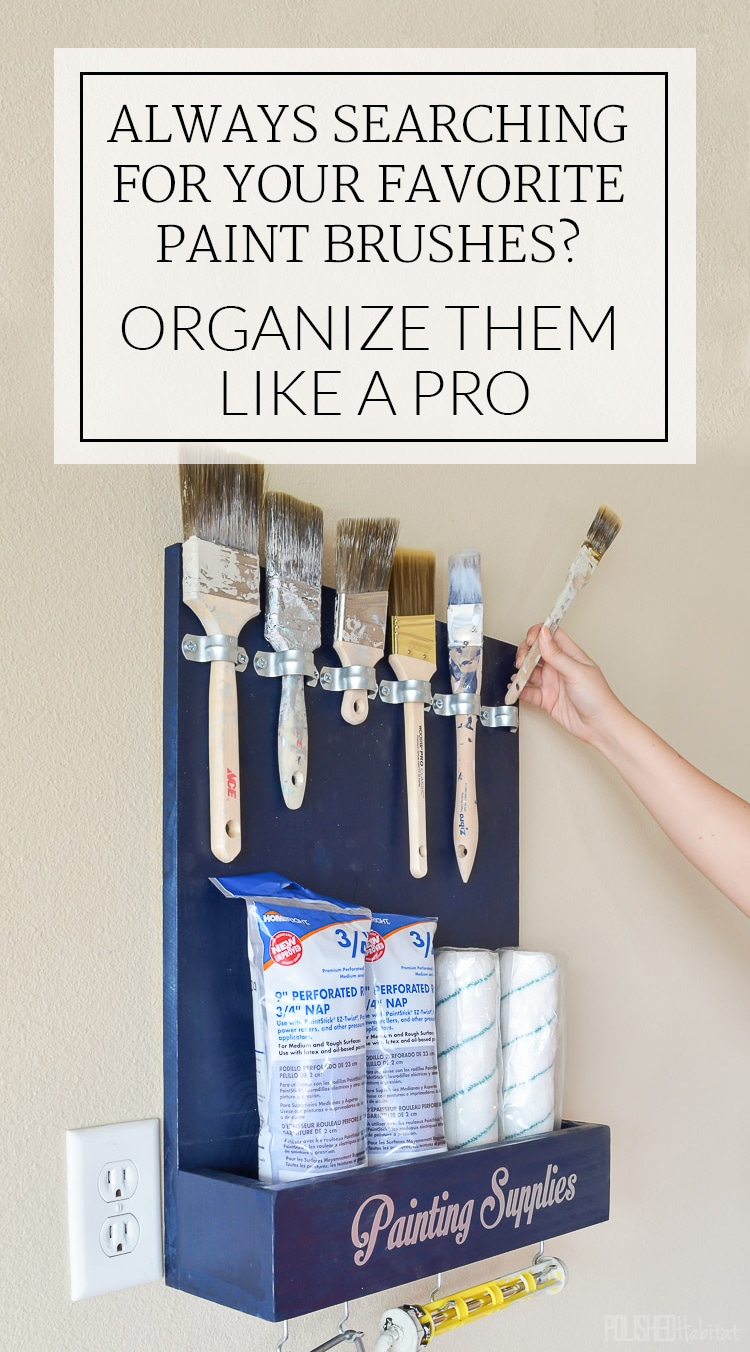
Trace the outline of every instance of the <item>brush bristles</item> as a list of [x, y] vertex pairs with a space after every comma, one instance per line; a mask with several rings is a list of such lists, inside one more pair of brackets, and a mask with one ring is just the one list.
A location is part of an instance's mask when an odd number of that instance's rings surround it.
[[589, 528], [584, 545], [600, 559], [615, 539], [621, 528], [622, 522], [618, 515], [604, 504], [599, 509]]
[[407, 549], [396, 549], [390, 581], [389, 607], [393, 615], [417, 616], [434, 614], [435, 579], [435, 554], [430, 551]]
[[458, 554], [449, 557], [448, 570], [448, 605], [477, 605], [482, 603], [481, 567], [481, 556], [477, 549], [465, 549]]
[[345, 518], [338, 521], [335, 554], [335, 574], [337, 591], [351, 595], [385, 591], [388, 587], [399, 529], [399, 520], [392, 518]]
[[323, 533], [323, 513], [321, 508], [284, 493], [269, 493], [265, 500], [265, 553], [268, 567], [281, 577], [298, 580], [312, 587], [320, 587], [322, 571]]
[[256, 555], [259, 550], [264, 484], [264, 466], [256, 463], [229, 460], [221, 463], [180, 463], [180, 476], [183, 525], [185, 540], [195, 535], [203, 540]]

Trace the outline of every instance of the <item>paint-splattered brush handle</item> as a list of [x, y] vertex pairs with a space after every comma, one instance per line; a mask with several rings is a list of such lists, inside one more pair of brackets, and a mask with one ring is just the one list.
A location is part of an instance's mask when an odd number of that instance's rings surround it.
[[[467, 882], [472, 870], [477, 850], [479, 830], [476, 785], [475, 756], [478, 715], [469, 714], [456, 716], [456, 791], [453, 830], [454, 849], [462, 881]], [[477, 694], [481, 686], [482, 648], [449, 648], [449, 657], [453, 693]]]
[[224, 862], [231, 862], [239, 854], [241, 847], [240, 785], [236, 674], [235, 666], [232, 662], [212, 661], [210, 670], [208, 719], [209, 727], [209, 776], [211, 849], [213, 854]]
[[278, 730], [278, 759], [281, 789], [287, 808], [294, 810], [301, 806], [304, 796], [307, 778], [308, 740], [304, 676], [298, 675], [285, 676], [281, 677], [281, 695]]
[[[569, 571], [566, 583], [544, 623], [553, 635], [578, 593], [583, 589], [595, 570], [599, 561], [586, 546], [582, 546]], [[505, 699], [506, 706], [515, 704], [541, 658], [538, 639], [532, 645], [522, 664], [509, 684]]]

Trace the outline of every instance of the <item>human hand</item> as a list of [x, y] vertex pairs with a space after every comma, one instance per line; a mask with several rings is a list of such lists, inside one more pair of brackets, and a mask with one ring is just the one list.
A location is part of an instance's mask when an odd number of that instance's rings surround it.
[[552, 636], [547, 626], [535, 625], [528, 632], [526, 640], [517, 650], [516, 665], [520, 666], [534, 642], [538, 639], [541, 658], [520, 695], [519, 700], [543, 709], [564, 728], [580, 739], [594, 745], [601, 742], [609, 725], [623, 706], [611, 690], [600, 669], [561, 628]]

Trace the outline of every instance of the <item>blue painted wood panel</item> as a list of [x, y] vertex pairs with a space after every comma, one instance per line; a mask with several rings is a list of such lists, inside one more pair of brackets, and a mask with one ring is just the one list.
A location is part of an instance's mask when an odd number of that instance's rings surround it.
[[[533, 1186], [542, 1163], [580, 1174], [581, 1182], [572, 1201], [550, 1208], [569, 1230], [605, 1218], [608, 1194], [608, 1136], [606, 1128], [576, 1127], [546, 1138], [271, 1188], [256, 1183], [258, 1128], [245, 903], [222, 898], [208, 880], [210, 875], [274, 870], [328, 895], [397, 913], [438, 915], [437, 944], [494, 947], [518, 942], [518, 737], [506, 730], [478, 730], [476, 766], [481, 840], [469, 885], [462, 884], [453, 853], [455, 721], [427, 715], [426, 744], [429, 873], [422, 881], [409, 876], [402, 710], [373, 701], [366, 725], [351, 728], [340, 716], [341, 695], [307, 689], [310, 755], [306, 802], [294, 813], [284, 807], [278, 780], [276, 738], [280, 683], [248, 671], [238, 676], [243, 849], [232, 867], [219, 863], [210, 853], [207, 738], [208, 665], [186, 662], [180, 651], [181, 637], [199, 626], [181, 600], [181, 547], [166, 552], [164, 707], [164, 985], [166, 1270], [168, 1283], [269, 1319], [285, 1317], [519, 1245], [504, 1221], [490, 1229], [474, 1219], [463, 1245], [434, 1233], [428, 1241], [375, 1251], [362, 1263], [354, 1258], [350, 1232], [358, 1207], [382, 1187], [395, 1207], [420, 1212], [445, 1190], [478, 1213], [496, 1167], [509, 1167], [509, 1188]], [[485, 644], [482, 702], [501, 703], [513, 665], [513, 646], [489, 638]], [[334, 593], [324, 588], [322, 648], [316, 664], [339, 665], [331, 647]], [[445, 626], [439, 623], [437, 690], [450, 691]], [[251, 656], [265, 646], [261, 616], [245, 628], [240, 641]], [[533, 1219], [525, 1234], [529, 1242], [556, 1232]], [[380, 678], [392, 675], [383, 662]]]

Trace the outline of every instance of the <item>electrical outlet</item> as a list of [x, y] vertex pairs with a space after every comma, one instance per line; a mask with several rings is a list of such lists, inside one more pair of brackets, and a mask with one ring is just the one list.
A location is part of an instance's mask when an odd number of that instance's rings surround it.
[[66, 1136], [68, 1171], [68, 1210], [72, 1301], [160, 1279], [163, 1272], [159, 1119], [67, 1131]]

